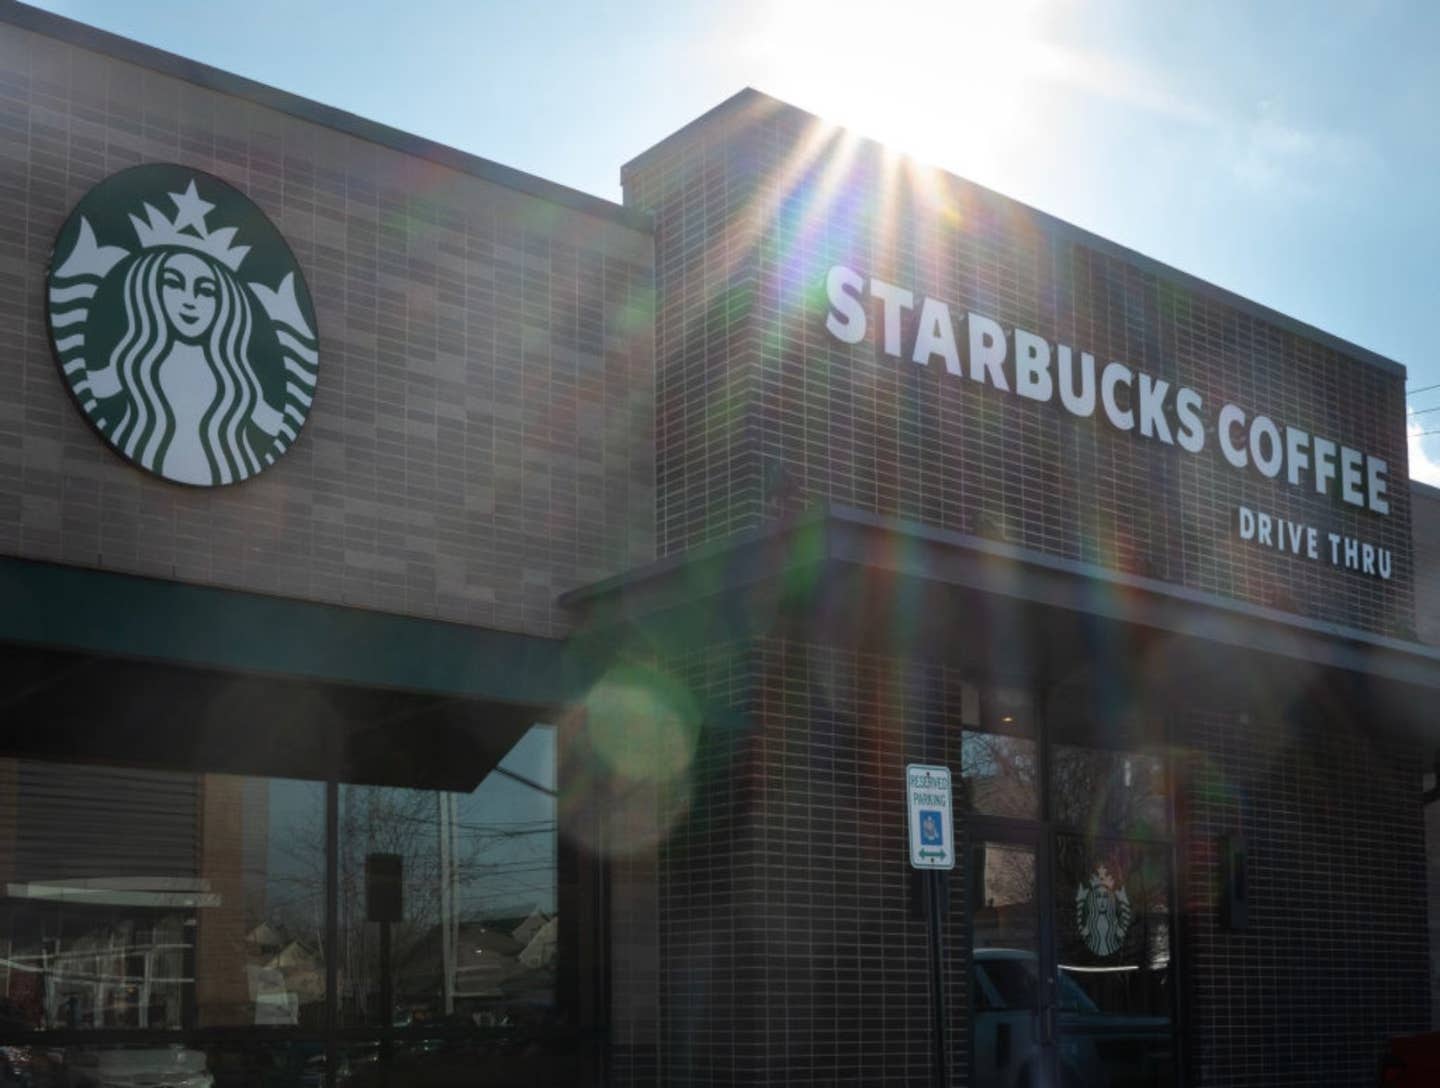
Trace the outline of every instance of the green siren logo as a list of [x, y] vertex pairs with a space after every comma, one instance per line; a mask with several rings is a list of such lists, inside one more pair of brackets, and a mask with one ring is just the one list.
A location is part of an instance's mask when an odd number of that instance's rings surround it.
[[64, 379], [84, 414], [112, 447], [137, 465], [172, 481], [199, 486], [237, 483], [270, 466], [294, 441], [307, 416], [316, 385], [318, 358], [313, 306], [292, 252], [273, 225], [247, 197], [218, 178], [179, 166], [155, 164], [129, 168], [96, 185], [77, 205], [58, 236], [48, 282], [48, 313], [56, 356]]
[[1078, 885], [1076, 895], [1076, 921], [1084, 944], [1098, 957], [1108, 957], [1119, 950], [1131, 923], [1132, 911], [1127, 892], [1102, 863], [1087, 881]]

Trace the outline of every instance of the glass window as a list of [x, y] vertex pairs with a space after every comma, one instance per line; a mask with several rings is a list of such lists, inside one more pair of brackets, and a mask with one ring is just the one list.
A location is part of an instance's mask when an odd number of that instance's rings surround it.
[[0, 758], [0, 794], [14, 803], [0, 807], [0, 1024], [21, 1029], [125, 1029], [176, 1030], [214, 1026], [321, 1024], [325, 999], [323, 785], [311, 782]]
[[1056, 821], [1071, 826], [1092, 828], [1099, 834], [1162, 837], [1167, 825], [1167, 789], [1164, 760], [1160, 755], [1134, 751], [1114, 751], [1083, 746], [1059, 744], [1052, 751], [1053, 804]]
[[1054, 821], [1099, 836], [1161, 838], [1168, 836], [1169, 788], [1162, 721], [1122, 708], [1107, 707], [1088, 685], [1059, 685], [1048, 697], [1047, 723], [1052, 739], [1050, 754], [1051, 808]]
[[[551, 1018], [556, 999], [556, 967], [561, 922], [558, 911], [554, 727], [536, 724], [491, 765], [480, 768], [481, 780], [469, 792], [342, 784], [339, 800], [340, 838], [340, 1021], [344, 1025], [414, 1026], [447, 1023], [512, 1029]], [[372, 916], [366, 888], [366, 861], [378, 854], [399, 858], [399, 916], [386, 924]], [[388, 923], [389, 963], [381, 956]]]
[[983, 815], [1035, 818], [1039, 815], [1037, 728], [1033, 700], [1027, 691], [1016, 688], [995, 688], [983, 693], [974, 685], [966, 684], [962, 686], [961, 713], [962, 724], [961, 777], [969, 812]]
[[0, 1048], [0, 1083], [9, 1088], [154, 1088], [323, 1088], [324, 1044], [317, 1040], [271, 1041], [251, 1038], [242, 1041], [174, 1043], [145, 1041], [66, 1046], [16, 1046]]

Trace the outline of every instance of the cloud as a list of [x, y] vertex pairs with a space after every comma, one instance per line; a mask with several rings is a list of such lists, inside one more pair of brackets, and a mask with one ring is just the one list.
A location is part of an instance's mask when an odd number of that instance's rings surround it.
[[1306, 124], [1291, 117], [1274, 101], [1261, 102], [1254, 116], [1232, 122], [1226, 129], [1231, 167], [1236, 179], [1253, 190], [1284, 196], [1314, 196], [1331, 191], [1375, 178], [1384, 167], [1374, 149], [1353, 133]]
[[1440, 435], [1431, 435], [1424, 438], [1420, 437], [1424, 430], [1424, 425], [1413, 420], [1409, 425], [1409, 472], [1411, 480], [1417, 481], [1440, 487]]

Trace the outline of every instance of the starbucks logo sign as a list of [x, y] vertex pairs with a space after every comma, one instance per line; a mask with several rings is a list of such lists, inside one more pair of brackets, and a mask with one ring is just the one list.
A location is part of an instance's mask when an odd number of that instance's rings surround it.
[[1082, 939], [1091, 952], [1100, 957], [1109, 957], [1120, 949], [1132, 919], [1132, 910], [1127, 892], [1104, 865], [1100, 865], [1087, 881], [1078, 885], [1076, 895], [1076, 921]]
[[128, 460], [168, 480], [195, 486], [233, 485], [265, 469], [293, 444], [307, 416], [316, 387], [318, 361], [316, 323], [309, 293], [291, 250], [264, 214], [242, 193], [212, 175], [174, 165], [151, 164], [129, 168], [97, 184], [76, 206], [58, 236], [47, 284], [49, 325], [61, 375], [82, 411], [106, 442]]

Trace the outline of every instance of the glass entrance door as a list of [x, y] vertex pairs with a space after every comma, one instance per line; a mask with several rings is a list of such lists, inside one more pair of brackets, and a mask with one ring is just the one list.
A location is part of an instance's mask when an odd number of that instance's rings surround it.
[[972, 1083], [978, 1088], [1169, 1088], [1175, 1083], [1170, 855], [1166, 847], [1120, 840], [1092, 842], [1080, 835], [997, 827], [970, 846], [969, 866], [972, 927]]
[[1167, 1088], [1174, 1084], [1172, 923], [1169, 848], [1121, 840], [1095, 842], [1077, 834], [1053, 834], [1053, 876], [1050, 901], [1055, 956], [1053, 992], [1059, 1083], [1069, 1088]]
[[1104, 721], [1075, 701], [1050, 701], [1051, 713], [1042, 721], [1033, 701], [1011, 689], [967, 700], [962, 771], [968, 814], [968, 901], [972, 926], [972, 1083], [981, 1088], [1170, 1088], [1176, 1083], [1173, 885], [1168, 779], [1162, 747], [1144, 722]]
[[973, 843], [969, 855], [970, 899], [972, 906], [972, 1004], [973, 1084], [978, 1088], [1008, 1088], [1053, 1083], [1047, 1072], [1051, 1063], [1050, 1023], [1042, 1020], [1041, 966], [1047, 957], [1043, 948], [1041, 867], [1037, 840], [996, 836], [992, 839]]

